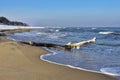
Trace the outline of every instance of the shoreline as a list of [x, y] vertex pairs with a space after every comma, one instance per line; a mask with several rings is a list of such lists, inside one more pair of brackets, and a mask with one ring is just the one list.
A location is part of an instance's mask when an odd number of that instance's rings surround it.
[[64, 66], [74, 69], [82, 70], [90, 72], [98, 73], [107, 75], [115, 77], [119, 77], [120, 75], [116, 74], [109, 73], [105, 72], [101, 72], [101, 68], [100, 71], [91, 70], [79, 67], [77, 67], [70, 65], [59, 63], [47, 60], [42, 57], [47, 56], [51, 55], [49, 56], [59, 54], [55, 52], [46, 48], [43, 48], [48, 51], [50, 52], [48, 54], [44, 54], [40, 56], [40, 59], [47, 62], [58, 65], [63, 66]]
[[[37, 47], [23, 44], [15, 41], [9, 40], [5, 37], [2, 37], [0, 36], [3, 40], [4, 41], [0, 42], [0, 68], [1, 72], [0, 75], [0, 79], [9, 80], [21, 80], [19, 79], [26, 80], [59, 80], [74, 80], [72, 79], [79, 80], [117, 80], [114, 77], [104, 74], [93, 72], [91, 72], [79, 69], [73, 68], [66, 66], [58, 65], [44, 61], [40, 59], [40, 56], [47, 54], [49, 55], [49, 52], [46, 50], [40, 47]], [[3, 62], [4, 60], [4, 64]], [[16, 54], [17, 53], [19, 54]]]
[[[82, 70], [90, 72], [101, 73], [99, 74], [103, 74], [107, 75], [105, 73], [98, 71], [85, 69], [84, 68], [76, 67], [70, 65], [66, 65], [64, 64], [58, 63], [44, 59], [43, 57], [46, 56], [53, 55], [57, 54], [57, 53], [51, 50], [49, 50], [45, 48], [45, 50], [49, 51], [49, 53], [41, 55], [40, 58], [41, 60], [54, 64], [62, 66], [64, 66], [75, 69]], [[111, 76], [115, 76], [116, 75], [112, 75], [108, 74]]]

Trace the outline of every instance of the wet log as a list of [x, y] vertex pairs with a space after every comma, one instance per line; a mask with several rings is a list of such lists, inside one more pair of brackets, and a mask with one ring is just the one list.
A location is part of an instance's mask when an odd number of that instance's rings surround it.
[[19, 41], [21, 43], [33, 46], [44, 47], [53, 48], [66, 50], [71, 50], [71, 47], [70, 47], [66, 45], [62, 45], [50, 43], [38, 43], [30, 41], [29, 42], [25, 42]]
[[77, 48], [78, 50], [80, 46], [81, 48], [81, 46], [86, 44], [95, 43], [96, 41], [96, 37], [95, 37], [92, 39], [88, 40], [75, 43], [70, 43], [70, 42], [65, 45], [54, 44], [50, 43], [37, 43], [32, 41], [26, 42], [20, 42], [26, 44], [33, 46], [47, 47], [58, 48], [58, 49], [71, 50], [73, 48]]

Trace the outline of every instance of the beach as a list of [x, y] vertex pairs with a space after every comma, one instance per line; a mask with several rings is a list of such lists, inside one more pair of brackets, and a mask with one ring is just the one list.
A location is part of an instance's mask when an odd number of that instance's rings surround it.
[[70, 68], [70, 67], [59, 65], [47, 62], [40, 59], [40, 56], [44, 54], [48, 54], [49, 52], [44, 49], [40, 47], [32, 46], [21, 43], [14, 41], [10, 40], [3, 36], [0, 36], [0, 80], [117, 80], [114, 77], [100, 73], [96, 73], [82, 70]]

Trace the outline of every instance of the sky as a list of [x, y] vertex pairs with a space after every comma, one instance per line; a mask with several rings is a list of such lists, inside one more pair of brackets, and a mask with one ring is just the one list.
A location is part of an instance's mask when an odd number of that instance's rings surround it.
[[31, 25], [36, 26], [48, 26], [73, 27], [120, 27], [120, 0], [0, 0], [0, 16], [4, 16], [11, 20], [16, 21], [20, 21], [25, 22]]

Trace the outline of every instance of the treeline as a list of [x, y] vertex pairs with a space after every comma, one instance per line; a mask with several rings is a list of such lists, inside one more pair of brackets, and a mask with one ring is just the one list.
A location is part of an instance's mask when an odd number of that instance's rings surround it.
[[11, 21], [9, 20], [5, 17], [0, 17], [0, 23], [3, 24], [8, 25], [21, 26], [28, 26], [28, 24], [21, 22], [15, 21]]

